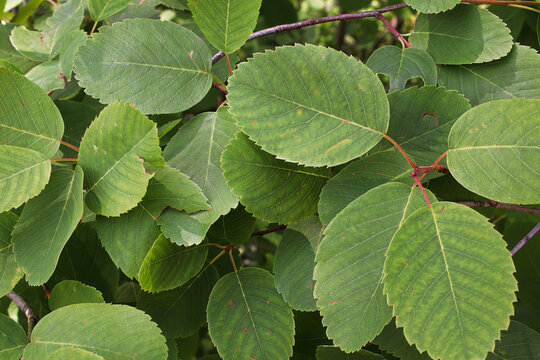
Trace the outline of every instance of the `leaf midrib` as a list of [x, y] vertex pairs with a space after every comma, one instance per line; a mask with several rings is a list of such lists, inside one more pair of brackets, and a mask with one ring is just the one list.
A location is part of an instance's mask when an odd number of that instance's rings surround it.
[[209, 71], [207, 71], [199, 69], [196, 70], [187, 68], [177, 67], [164, 65], [150, 64], [140, 63], [125, 61], [100, 61], [99, 64], [116, 65], [124, 65], [141, 66], [146, 67], [173, 70], [189, 72], [200, 73], [207, 75], [211, 75]]
[[248, 163], [248, 162], [231, 159], [228, 159], [228, 161], [238, 163], [245, 165], [249, 165], [259, 167], [271, 168], [279, 170], [288, 172], [292, 172], [301, 174], [329, 179], [331, 177], [323, 175], [314, 173], [310, 173], [310, 172], [292, 169], [283, 168], [281, 167], [263, 164], [255, 163]]

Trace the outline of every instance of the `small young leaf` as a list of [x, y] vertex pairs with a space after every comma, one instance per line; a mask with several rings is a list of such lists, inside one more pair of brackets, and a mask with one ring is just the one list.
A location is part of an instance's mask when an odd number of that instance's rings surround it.
[[293, 313], [274, 288], [274, 280], [272, 275], [262, 269], [256, 268], [245, 268], [222, 277], [214, 287], [210, 296], [207, 310], [209, 334], [223, 360], [264, 359], [288, 359], [292, 354], [294, 332]]
[[437, 69], [435, 63], [429, 54], [423, 50], [416, 48], [399, 48], [395, 46], [383, 46], [373, 52], [366, 63], [366, 66], [376, 73], [381, 73], [390, 77], [390, 92], [394, 90], [404, 89], [406, 84], [409, 79], [421, 77], [425, 85], [437, 85]]
[[130, 0], [88, 0], [88, 7], [90, 15], [95, 22], [98, 22], [111, 16], [122, 10], [130, 4]]
[[313, 166], [331, 166], [341, 164], [360, 156], [377, 144], [388, 127], [389, 111], [385, 91], [379, 79], [363, 64], [355, 59], [333, 49], [310, 45], [280, 46], [276, 50], [256, 54], [245, 63], [240, 64], [229, 81], [229, 104], [238, 124], [246, 134], [265, 150], [281, 159]]
[[118, 216], [134, 207], [144, 196], [151, 175], [145, 172], [143, 160], [155, 166], [163, 166], [164, 162], [159, 145], [156, 124], [128, 104], [117, 102], [106, 107], [88, 129], [81, 142], [79, 157], [79, 164], [85, 172], [85, 187], [87, 191], [85, 199], [86, 204], [94, 213], [106, 216]]
[[272, 155], [262, 150], [256, 145], [243, 133], [239, 133], [235, 139], [228, 145], [222, 157], [222, 166], [225, 177], [234, 193], [240, 196], [241, 202], [256, 217], [271, 222], [286, 223], [298, 221], [308, 217], [316, 212], [320, 190], [330, 176], [330, 169], [306, 167], [277, 159]]
[[502, 57], [509, 53], [513, 46], [513, 42], [509, 30], [501, 20], [487, 10], [473, 5], [462, 4], [449, 11], [432, 15], [420, 14], [417, 18], [414, 31], [410, 36], [411, 46], [427, 51], [431, 55], [437, 64], [468, 64], [488, 62]]
[[461, 2], [460, 0], [439, 0], [435, 1], [415, 0], [407, 0], [406, 3], [416, 10], [422, 13], [428, 13], [426, 14], [443, 12], [449, 10], [453, 8]]
[[459, 360], [484, 359], [493, 346], [501, 331], [508, 327], [518, 284], [512, 274], [515, 270], [510, 253], [506, 248], [506, 244], [484, 217], [466, 206], [447, 202], [440, 202], [418, 210], [408, 218], [394, 236], [386, 253], [384, 289], [394, 313], [397, 326], [404, 328], [404, 333], [409, 343], [415, 343], [419, 351], [427, 351], [432, 358]]
[[75, 229], [83, 214], [83, 170], [77, 165], [74, 171], [64, 168], [57, 168], [52, 172], [50, 181], [41, 194], [26, 204], [12, 233], [15, 257], [18, 264], [26, 274], [26, 280], [31, 285], [39, 285], [45, 283], [53, 273], [63, 248]]
[[16, 263], [13, 251], [13, 244], [11, 240], [11, 233], [15, 224], [18, 220], [18, 216], [10, 212], [0, 213], [0, 291], [0, 296], [3, 296], [13, 289], [19, 280], [23, 277], [24, 273], [19, 268]]
[[257, 22], [261, 0], [250, 0], [246, 1], [238, 0], [188, 0], [188, 4], [195, 21], [208, 40], [218, 49], [229, 55], [239, 49], [247, 40], [254, 29]]
[[519, 204], [535, 204], [540, 203], [540, 174], [532, 164], [540, 164], [540, 100], [516, 99], [507, 99], [485, 103], [473, 108], [461, 116], [454, 125], [449, 136], [448, 166], [455, 179], [465, 187], [473, 192], [497, 201]]
[[[80, 347], [109, 359], [133, 358], [140, 359], [167, 360], [167, 348], [165, 341], [155, 323], [151, 322], [149, 316], [140, 311], [125, 305], [95, 304], [76, 304], [63, 307], [49, 314], [40, 320], [32, 332], [32, 341], [26, 348], [24, 354], [25, 360], [42, 360], [59, 349]], [[125, 354], [120, 357], [112, 354]]]
[[83, 303], [105, 303], [101, 293], [95, 288], [74, 280], [66, 280], [55, 285], [50, 294], [49, 301], [49, 306], [52, 311], [68, 305]]
[[172, 22], [147, 19], [129, 19], [122, 22], [100, 28], [100, 33], [96, 34], [79, 49], [75, 64], [76, 77], [86, 93], [98, 98], [105, 103], [121, 100], [134, 104], [137, 109], [146, 114], [178, 112], [189, 108], [200, 101], [210, 88], [212, 80], [210, 73], [211, 63], [211, 54], [202, 40], [186, 28]]
[[22, 356], [25, 347], [27, 343], [27, 336], [21, 326], [13, 320], [4, 314], [0, 314], [0, 357], [5, 360], [18, 359]]

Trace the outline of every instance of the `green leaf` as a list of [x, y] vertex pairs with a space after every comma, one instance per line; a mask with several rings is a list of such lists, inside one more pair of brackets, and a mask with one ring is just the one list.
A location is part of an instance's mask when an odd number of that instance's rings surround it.
[[28, 202], [24, 208], [12, 234], [14, 247], [14, 251], [17, 263], [26, 274], [26, 280], [31, 285], [39, 285], [46, 282], [52, 274], [60, 256], [61, 251], [75, 229], [83, 214], [83, 171], [78, 165], [74, 171], [66, 168], [58, 168], [52, 172], [50, 181], [41, 194]]
[[189, 247], [179, 246], [171, 242], [162, 235], [155, 242], [144, 260], [141, 266], [138, 277], [141, 287], [148, 292], [156, 292], [173, 289], [184, 284], [190, 279], [197, 274], [204, 264], [208, 250], [207, 242]]
[[473, 106], [493, 100], [511, 98], [540, 98], [540, 79], [536, 76], [540, 71], [540, 56], [535, 50], [528, 47], [516, 44], [508, 55], [499, 60], [478, 65], [440, 66], [439, 78], [440, 84], [448, 88], [457, 90], [468, 98]]
[[228, 245], [232, 243], [235, 244], [243, 244], [250, 240], [251, 236], [255, 229], [256, 224], [256, 220], [251, 213], [247, 212], [242, 205], [238, 205], [235, 209], [233, 209], [227, 214], [221, 217], [212, 225], [207, 234], [211, 239], [211, 241], [218, 241], [223, 244]]
[[512, 274], [515, 270], [506, 244], [485, 218], [466, 206], [447, 202], [440, 202], [418, 210], [408, 218], [395, 235], [386, 253], [384, 290], [397, 318], [396, 325], [404, 328], [404, 333], [409, 343], [415, 343], [419, 351], [426, 351], [434, 358], [458, 360], [483, 359], [492, 348], [502, 329], [506, 329], [509, 324], [509, 317], [513, 312], [517, 283]]
[[421, 49], [413, 48], [399, 48], [395, 46], [383, 46], [373, 52], [365, 64], [375, 73], [381, 73], [390, 77], [390, 91], [404, 89], [406, 84], [409, 79], [420, 77], [423, 81], [425, 85], [437, 85], [437, 69], [435, 63], [429, 54]]
[[95, 35], [80, 48], [75, 63], [75, 73], [81, 87], [85, 87], [85, 92], [105, 103], [110, 103], [116, 100], [123, 100], [135, 105], [137, 109], [146, 114], [178, 112], [189, 108], [200, 101], [211, 87], [212, 78], [209, 72], [211, 67], [211, 55], [207, 47], [201, 39], [185, 28], [172, 22], [147, 19], [129, 19], [122, 22], [100, 28], [100, 33]]
[[147, 169], [156, 174], [150, 179], [146, 193], [140, 205], [145, 209], [155, 218], [159, 217], [165, 207], [171, 207], [179, 211], [183, 210], [190, 214], [202, 210], [209, 210], [209, 206], [206, 202], [207, 198], [197, 184], [190, 180], [188, 176], [169, 166], [159, 169], [147, 165]]
[[[68, 100], [64, 100], [62, 101], [57, 101], [55, 104], [58, 108], [64, 120], [65, 129], [63, 138], [62, 140], [71, 144], [77, 147], [80, 147], [80, 142], [86, 130], [99, 113], [99, 111], [84, 103]], [[78, 157], [78, 152], [68, 147], [63, 147], [62, 152], [64, 157], [74, 158]]]
[[502, 57], [509, 53], [513, 45], [512, 37], [508, 28], [499, 18], [485, 9], [473, 5], [461, 4], [453, 9], [443, 13], [431, 15], [421, 14], [417, 18], [414, 31], [410, 36], [411, 46], [427, 51], [431, 55], [437, 64], [468, 64], [488, 62]]
[[225, 176], [233, 192], [239, 196], [242, 204], [246, 206], [247, 211], [253, 213], [255, 217], [271, 222], [286, 223], [298, 221], [308, 217], [316, 212], [319, 193], [331, 174], [328, 168], [320, 168], [306, 167], [277, 159], [272, 155], [262, 150], [243, 133], [239, 133], [236, 137], [227, 147], [222, 157], [222, 166]]
[[486, 359], [487, 360], [532, 360], [537, 359], [540, 354], [540, 334], [527, 326], [517, 321], [511, 320], [508, 330], [502, 332], [501, 339], [496, 342], [494, 353], [490, 353]]
[[421, 354], [417, 349], [415, 345], [410, 345], [407, 341], [403, 333], [403, 329], [395, 326], [395, 319], [394, 319], [385, 326], [383, 330], [373, 341], [379, 348], [401, 359], [414, 360], [432, 360], [425, 352]]
[[71, 74], [73, 69], [74, 63], [78, 49], [89, 39], [87, 33], [82, 30], [75, 30], [64, 36], [63, 43], [59, 58], [62, 75], [63, 73], [69, 81], [71, 78]]
[[53, 58], [55, 54], [51, 54], [51, 50], [53, 46], [53, 40], [50, 35], [45, 33], [43, 34], [37, 31], [30, 30], [23, 26], [17, 26], [12, 30], [10, 38], [11, 42], [17, 51], [33, 61], [45, 62]]
[[292, 347], [294, 340], [294, 327], [292, 311], [275, 290], [273, 276], [261, 268], [245, 268], [222, 277], [214, 287], [210, 296], [207, 312], [209, 333], [219, 353], [224, 360], [247, 359], [251, 358], [262, 359], [288, 359], [292, 354]]
[[48, 182], [51, 170], [51, 162], [42, 154], [30, 149], [7, 145], [0, 145], [0, 192], [3, 196], [0, 199], [0, 212], [19, 207], [23, 203], [39, 194]]
[[277, 290], [283, 297], [286, 302], [290, 304], [293, 309], [303, 311], [313, 311], [317, 310], [315, 299], [313, 295], [314, 284], [313, 277], [313, 272], [315, 264], [315, 252], [308, 238], [301, 232], [287, 228], [276, 250], [274, 262], [275, 286]]
[[180, 212], [173, 209], [166, 209], [162, 215], [157, 220], [158, 224], [166, 237], [176, 244], [187, 246], [195, 245], [201, 243], [210, 227], [219, 217], [214, 211], [204, 211], [193, 214], [188, 214], [184, 212]]
[[188, 0], [188, 5], [193, 15], [195, 21], [208, 40], [218, 49], [228, 54], [232, 53], [239, 49], [247, 40], [256, 26], [257, 21], [261, 4], [261, 0], [251, 0], [247, 1], [237, 0]]
[[11, 233], [15, 224], [18, 220], [18, 216], [10, 212], [6, 212], [4, 213], [0, 213], [0, 269], [2, 269], [0, 272], [0, 296], [3, 296], [13, 289], [18, 282], [23, 277], [24, 273], [18, 268], [13, 251], [13, 244], [11, 240]]
[[265, 150], [281, 159], [313, 166], [331, 166], [347, 162], [362, 155], [379, 142], [388, 126], [389, 114], [385, 91], [379, 79], [363, 64], [355, 59], [333, 49], [310, 45], [280, 46], [276, 50], [256, 54], [245, 63], [240, 64], [229, 81], [229, 104], [238, 124], [246, 134]]
[[[417, 165], [430, 165], [442, 154], [448, 149], [448, 135], [452, 126], [461, 115], [472, 107], [464, 96], [453, 90], [449, 91], [441, 87], [425, 86], [420, 88], [414, 87], [399, 91], [395, 91], [388, 95], [391, 115], [390, 125], [387, 134], [397, 142]], [[379, 151], [386, 150], [395, 151], [395, 147], [389, 142], [385, 141], [377, 145], [374, 149]], [[446, 164], [445, 158], [439, 164]]]
[[64, 88], [64, 81], [62, 77], [61, 69], [59, 60], [52, 60], [38, 65], [30, 70], [25, 76], [30, 80], [36, 84], [47, 93], [51, 92], [51, 91]]
[[381, 355], [370, 352], [366, 350], [360, 350], [356, 352], [348, 354], [343, 351], [338, 347], [332, 346], [320, 346], [317, 348], [316, 359], [319, 360], [384, 360], [385, 358]]
[[143, 164], [143, 160], [155, 166], [164, 166], [158, 139], [156, 124], [147, 118], [137, 110], [125, 103], [116, 102], [106, 107], [88, 129], [81, 142], [79, 157], [79, 164], [85, 172], [85, 187], [87, 191], [85, 199], [86, 204], [94, 213], [106, 216], [118, 216], [134, 207], [144, 196], [151, 175], [146, 173]]
[[62, 348], [50, 354], [47, 358], [47, 360], [104, 360], [103, 357], [91, 352], [78, 348]]
[[466, 188], [485, 197], [498, 201], [519, 204], [535, 204], [540, 203], [540, 172], [531, 165], [539, 163], [540, 159], [540, 100], [514, 99], [492, 101], [475, 107], [461, 116], [452, 128], [449, 138], [448, 166], [454, 178]]
[[429, 14], [432, 13], [437, 13], [446, 11], [452, 9], [462, 1], [458, 0], [439, 0], [435, 1], [415, 0], [407, 0], [407, 4], [416, 10], [420, 12]]
[[130, 4], [130, 0], [88, 0], [88, 7], [90, 15], [95, 22], [98, 22], [111, 16], [117, 13], [122, 10]]
[[327, 328], [327, 334], [334, 344], [348, 352], [359, 350], [376, 336], [392, 318], [391, 308], [387, 304], [383, 291], [383, 269], [385, 260], [384, 255], [393, 236], [409, 215], [427, 203], [419, 189], [411, 192], [411, 187], [403, 184], [390, 182], [379, 186], [367, 192], [352, 202], [334, 218], [324, 232], [325, 236], [321, 243], [317, 252], [314, 274], [317, 305], [323, 317], [323, 323]]
[[205, 270], [201, 271], [198, 275], [190, 280], [185, 284], [175, 289], [156, 294], [152, 294], [145, 292], [141, 292], [136, 306], [151, 316], [163, 332], [164, 336], [171, 338], [186, 337], [196, 332], [206, 321], [206, 308], [211, 291], [219, 277], [217, 272], [213, 266], [208, 266]]
[[25, 347], [27, 343], [27, 336], [19, 324], [4, 314], [0, 314], [0, 359], [5, 360], [12, 360], [21, 358]]
[[30, 69], [38, 63], [24, 56], [15, 49], [12, 44], [10, 40], [10, 34], [15, 25], [10, 23], [0, 24], [0, 60], [7, 62], [11, 64], [17, 68], [18, 72], [25, 73]]
[[55, 285], [50, 294], [49, 301], [49, 307], [53, 311], [65, 306], [82, 303], [105, 303], [101, 293], [93, 287], [84, 284], [78, 281], [70, 280], [66, 280]]
[[23, 76], [5, 69], [0, 68], [0, 137], [3, 145], [11, 145], [25, 147], [42, 153], [47, 157], [52, 157], [58, 149], [64, 128], [60, 113], [46, 93], [37, 85]]
[[143, 262], [155, 241], [160, 234], [155, 218], [141, 206], [139, 206], [115, 218], [108, 218], [100, 216], [96, 217], [96, 229], [100, 239], [107, 252], [116, 265], [130, 278], [136, 278]]
[[388, 182], [400, 182], [411, 185], [415, 182], [410, 175], [412, 169], [399, 152], [384, 152], [370, 155], [354, 161], [329, 180], [322, 190], [318, 207], [320, 219], [323, 225], [328, 225], [333, 218], [351, 202], [369, 190], [375, 187]]
[[117, 360], [130, 358], [163, 360], [167, 360], [167, 349], [164, 338], [155, 324], [151, 322], [149, 317], [142, 312], [131, 307], [123, 305], [97, 304], [77, 304], [66, 306], [52, 312], [40, 320], [32, 332], [32, 341], [26, 348], [24, 354], [25, 360], [42, 360], [59, 349], [66, 348], [80, 348], [97, 354], [108, 360]]

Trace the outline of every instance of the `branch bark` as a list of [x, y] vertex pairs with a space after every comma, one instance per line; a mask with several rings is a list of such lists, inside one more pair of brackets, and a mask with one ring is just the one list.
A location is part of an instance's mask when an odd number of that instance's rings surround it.
[[31, 341], [31, 334], [34, 327], [39, 320], [39, 318], [30, 305], [19, 295], [15, 291], [10, 291], [6, 296], [14, 302], [18, 307], [25, 315], [27, 317], [27, 321], [28, 325], [27, 330], [28, 341]]
[[511, 251], [512, 256], [513, 255], [519, 251], [540, 229], [540, 223], [539, 223], [522, 239], [521, 239]]
[[259, 236], [274, 232], [284, 229], [288, 226], [286, 225], [279, 225], [279, 226], [265, 230], [257, 232], [252, 233], [251, 237], [255, 236]]
[[507, 204], [494, 201], [464, 201], [456, 203], [464, 205], [471, 207], [488, 207], [504, 209], [516, 211], [536, 214], [540, 214], [540, 208], [535, 208], [518, 205], [512, 204]]

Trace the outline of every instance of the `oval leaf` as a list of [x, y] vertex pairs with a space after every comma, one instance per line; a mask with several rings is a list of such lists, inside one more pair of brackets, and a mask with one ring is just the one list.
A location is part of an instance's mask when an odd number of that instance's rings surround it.
[[66, 280], [56, 284], [50, 294], [49, 301], [49, 306], [52, 311], [68, 305], [83, 303], [104, 303], [104, 300], [100, 291], [99, 291], [93, 287], [86, 285], [78, 281], [72, 280]]
[[310, 45], [280, 46], [276, 50], [256, 54], [245, 63], [240, 64], [229, 81], [229, 103], [232, 112], [243, 131], [266, 151], [282, 159], [312, 166], [331, 166], [344, 163], [363, 154], [379, 142], [388, 126], [389, 114], [385, 91], [379, 79], [363, 64], [355, 59], [333, 49]]
[[200, 101], [210, 88], [212, 79], [209, 72], [211, 67], [211, 55], [207, 47], [201, 39], [186, 28], [171, 22], [147, 19], [129, 19], [110, 26], [100, 27], [100, 33], [96, 34], [79, 49], [75, 64], [75, 72], [80, 86], [85, 88], [86, 93], [98, 98], [106, 104], [120, 99], [129, 102], [145, 114], [178, 112], [189, 108]]
[[224, 360], [242, 360], [247, 358], [266, 359], [288, 359], [292, 354], [292, 347], [294, 340], [294, 327], [292, 311], [275, 290], [273, 276], [263, 269], [255, 268], [245, 268], [222, 277], [214, 287], [210, 296], [207, 312], [209, 333], [219, 353]]
[[65, 168], [59, 168], [52, 172], [50, 181], [41, 194], [27, 203], [24, 208], [18, 221], [13, 230], [12, 237], [16, 261], [26, 274], [26, 280], [31, 285], [39, 285], [45, 283], [50, 277], [56, 267], [61, 251], [75, 229], [83, 214], [83, 170], [77, 165], [75, 171]]
[[509, 53], [513, 46], [513, 42], [510, 32], [503, 21], [487, 10], [474, 5], [462, 4], [449, 11], [432, 15], [420, 14], [417, 18], [414, 31], [410, 37], [411, 45], [426, 51], [431, 55], [437, 64], [468, 64], [488, 62], [502, 57]]
[[441, 202], [418, 210], [408, 218], [395, 235], [386, 254], [384, 290], [397, 318], [396, 325], [404, 328], [404, 333], [409, 343], [415, 343], [419, 351], [426, 351], [432, 358], [459, 360], [484, 359], [488, 351], [492, 350], [501, 330], [508, 327], [513, 308], [513, 303], [516, 299], [517, 283], [512, 274], [515, 270], [510, 253], [506, 248], [506, 244], [484, 217], [466, 206], [447, 202]]
[[222, 157], [222, 168], [230, 186], [235, 194], [240, 195], [241, 203], [256, 217], [271, 222], [286, 223], [298, 221], [308, 217], [316, 212], [319, 193], [330, 174], [330, 169], [306, 167], [276, 159], [273, 155], [263, 151], [256, 145], [243, 133], [239, 133], [235, 139], [228, 145]]
[[86, 205], [97, 214], [108, 216], [118, 216], [134, 207], [143, 197], [146, 192], [148, 182], [152, 175], [146, 173], [143, 164], [143, 160], [155, 166], [163, 166], [164, 162], [161, 156], [156, 124], [135, 109], [125, 103], [113, 103], [105, 108], [87, 130], [81, 142], [79, 157], [79, 164], [85, 172], [85, 187], [87, 191], [85, 199]]
[[142, 312], [131, 307], [123, 305], [97, 304], [76, 304], [63, 307], [50, 313], [40, 320], [32, 332], [32, 341], [26, 348], [24, 354], [25, 360], [42, 360], [59, 349], [68, 348], [80, 348], [99, 355], [106, 359], [118, 359], [127, 358], [167, 360], [167, 348], [165, 340], [156, 324], [150, 321], [150, 317]]
[[240, 48], [247, 40], [254, 29], [257, 22], [261, 0], [188, 0], [188, 5], [193, 15], [195, 21], [210, 43], [220, 50], [227, 54], [231, 54]]
[[532, 164], [540, 164], [540, 100], [514, 99], [508, 99], [489, 102], [475, 107], [461, 116], [452, 128], [449, 138], [448, 166], [455, 179], [468, 189], [485, 197], [498, 201], [519, 204], [540, 204], [540, 172]]
[[88, 7], [90, 15], [95, 22], [98, 22], [111, 16], [122, 10], [130, 4], [130, 0], [88, 0]]

